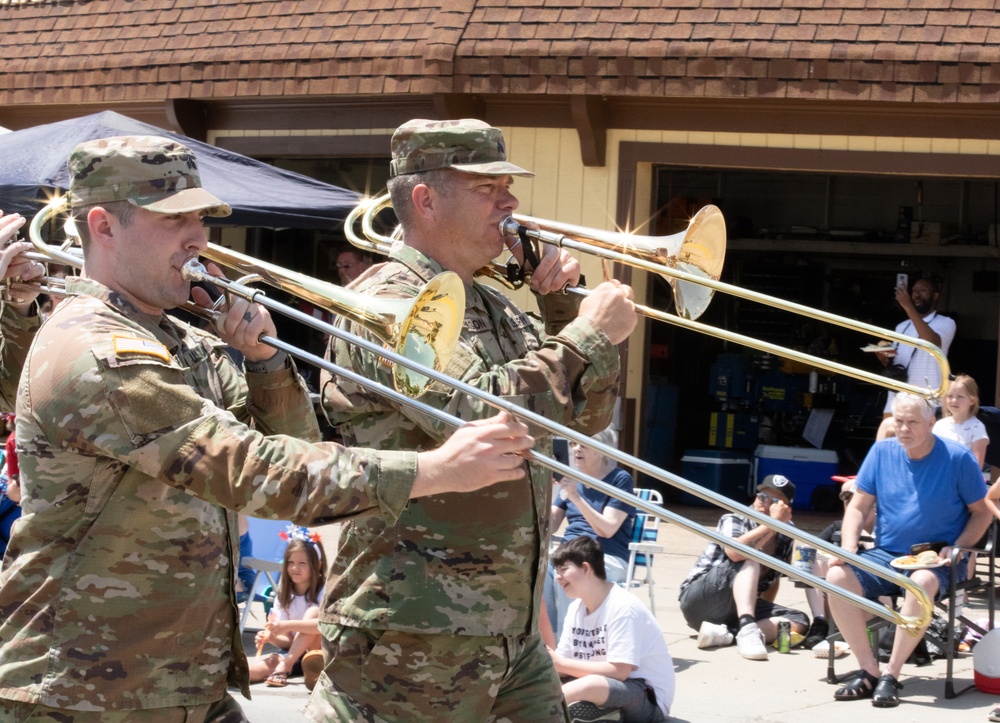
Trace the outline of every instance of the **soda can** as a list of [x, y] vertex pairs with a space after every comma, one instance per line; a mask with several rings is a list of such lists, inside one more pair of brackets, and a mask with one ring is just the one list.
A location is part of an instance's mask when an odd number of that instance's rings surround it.
[[793, 559], [793, 566], [800, 570], [811, 573], [816, 559], [817, 552], [816, 548], [805, 546], [796, 547]]
[[777, 649], [779, 653], [790, 653], [791, 635], [790, 622], [786, 620], [782, 620], [778, 622], [777, 641]]

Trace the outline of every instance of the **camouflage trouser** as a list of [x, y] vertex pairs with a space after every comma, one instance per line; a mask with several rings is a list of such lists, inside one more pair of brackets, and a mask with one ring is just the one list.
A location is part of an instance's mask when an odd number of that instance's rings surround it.
[[0, 699], [0, 719], [6, 723], [212, 723], [249, 723], [240, 706], [231, 696], [227, 695], [223, 699], [209, 704], [123, 711], [77, 711], [53, 708], [37, 704]]
[[475, 637], [446, 634], [422, 635], [392, 630], [373, 630], [321, 625], [324, 636], [324, 651], [328, 663], [304, 713], [318, 723], [355, 721], [367, 723], [412, 723], [448, 720], [499, 723], [537, 721], [565, 723], [568, 719], [560, 684], [548, 653], [537, 634], [518, 638]]

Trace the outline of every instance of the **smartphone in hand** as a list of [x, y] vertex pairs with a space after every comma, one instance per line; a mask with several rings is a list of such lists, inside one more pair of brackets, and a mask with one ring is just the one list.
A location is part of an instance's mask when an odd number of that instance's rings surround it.
[[[557, 461], [569, 467], [569, 449], [568, 440], [563, 437], [552, 437], [553, 453], [553, 458]], [[557, 482], [563, 478], [563, 474], [553, 473], [553, 479]]]

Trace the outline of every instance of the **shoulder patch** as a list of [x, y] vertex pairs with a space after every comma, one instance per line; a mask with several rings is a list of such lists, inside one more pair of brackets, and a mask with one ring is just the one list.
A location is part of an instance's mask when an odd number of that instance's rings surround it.
[[170, 353], [165, 345], [148, 339], [143, 339], [118, 335], [113, 335], [113, 344], [116, 357], [136, 354], [141, 355], [152, 356], [163, 360], [164, 362], [169, 363], [171, 359]]

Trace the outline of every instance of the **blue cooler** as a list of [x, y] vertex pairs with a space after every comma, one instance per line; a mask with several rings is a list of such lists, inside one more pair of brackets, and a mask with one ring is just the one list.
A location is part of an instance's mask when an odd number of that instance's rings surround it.
[[769, 474], [781, 474], [790, 479], [796, 486], [796, 494], [793, 503], [793, 509], [828, 511], [834, 511], [839, 508], [837, 487], [831, 478], [838, 470], [838, 459], [835, 451], [810, 448], [788, 447], [772, 445], [759, 445], [754, 454], [754, 488]]
[[[750, 478], [751, 464], [747, 454], [722, 450], [688, 450], [681, 460], [681, 476], [687, 480], [743, 504], [747, 502], [747, 485]], [[680, 503], [685, 505], [714, 506], [713, 504], [687, 492], [681, 492]]]

